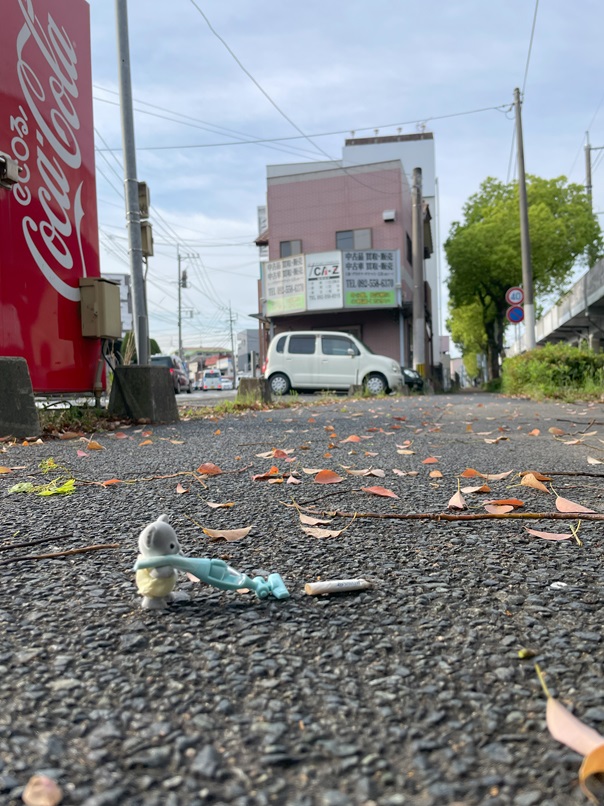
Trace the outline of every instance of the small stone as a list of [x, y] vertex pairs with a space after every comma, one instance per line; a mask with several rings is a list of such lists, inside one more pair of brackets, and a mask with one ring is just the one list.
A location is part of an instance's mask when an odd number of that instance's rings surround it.
[[207, 778], [213, 778], [220, 763], [220, 756], [212, 745], [206, 745], [195, 757], [191, 765], [191, 771], [195, 772]]

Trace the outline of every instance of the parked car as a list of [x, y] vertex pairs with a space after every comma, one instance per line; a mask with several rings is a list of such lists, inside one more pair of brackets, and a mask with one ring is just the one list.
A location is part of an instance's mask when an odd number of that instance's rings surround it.
[[406, 386], [407, 386], [412, 390], [423, 391], [424, 385], [424, 381], [421, 375], [416, 370], [408, 368], [402, 368], [403, 380]]
[[165, 366], [169, 368], [173, 383], [175, 393], [186, 392], [191, 393], [192, 389], [188, 374], [182, 362], [178, 356], [174, 355], [152, 355], [150, 359], [152, 365], [158, 366]]
[[403, 382], [401, 367], [395, 360], [386, 356], [376, 355], [362, 342], [348, 333], [329, 331], [297, 331], [275, 336], [270, 343], [263, 372], [274, 394], [285, 394], [291, 389], [313, 389], [346, 390], [352, 385], [363, 385], [372, 395], [402, 388]]
[[228, 377], [222, 377], [222, 389], [223, 391], [228, 390], [233, 390], [233, 382], [232, 378]]
[[222, 390], [222, 376], [218, 370], [205, 370], [202, 375], [201, 384], [201, 388], [204, 392], [213, 389], [218, 390]]

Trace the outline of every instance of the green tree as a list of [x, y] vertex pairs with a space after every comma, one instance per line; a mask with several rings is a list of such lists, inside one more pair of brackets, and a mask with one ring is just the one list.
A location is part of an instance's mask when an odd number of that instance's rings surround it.
[[[486, 339], [489, 378], [499, 378], [499, 359], [502, 353], [507, 307], [505, 296], [508, 287], [522, 284], [522, 272], [518, 188], [517, 182], [506, 184], [488, 177], [477, 192], [463, 205], [463, 222], [453, 222], [444, 247], [450, 269], [448, 284], [451, 312], [476, 304], [480, 307]], [[583, 186], [569, 183], [564, 176], [549, 180], [527, 175], [527, 192], [534, 292], [537, 299], [567, 283], [576, 264], [593, 265], [602, 253], [602, 233]]]
[[450, 316], [446, 323], [452, 339], [461, 351], [465, 367], [470, 377], [474, 378], [478, 376], [478, 355], [486, 352], [487, 346], [487, 336], [483, 318], [483, 307], [475, 300], [470, 304], [455, 308], [450, 307]]

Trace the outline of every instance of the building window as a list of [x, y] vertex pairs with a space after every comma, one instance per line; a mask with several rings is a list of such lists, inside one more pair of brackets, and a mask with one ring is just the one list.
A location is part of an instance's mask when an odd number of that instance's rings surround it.
[[294, 255], [302, 254], [302, 240], [292, 240], [290, 241], [286, 241], [280, 242], [280, 258], [285, 258], [290, 257]]
[[372, 248], [371, 228], [361, 229], [336, 232], [336, 248], [343, 251], [356, 250], [366, 250]]
[[412, 242], [410, 237], [408, 233], [406, 233], [406, 255], [407, 261], [411, 266], [413, 263], [413, 257]]
[[311, 336], [291, 336], [289, 344], [289, 354], [303, 354], [307, 355], [314, 354], [315, 350], [315, 335]]

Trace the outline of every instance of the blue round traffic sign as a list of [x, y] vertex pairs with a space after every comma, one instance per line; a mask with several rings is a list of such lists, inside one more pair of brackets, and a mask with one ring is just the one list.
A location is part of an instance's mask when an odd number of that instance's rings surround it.
[[522, 322], [524, 318], [524, 311], [522, 307], [518, 305], [514, 305], [509, 307], [506, 313], [506, 318], [512, 323], [516, 324]]

